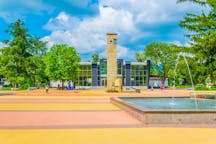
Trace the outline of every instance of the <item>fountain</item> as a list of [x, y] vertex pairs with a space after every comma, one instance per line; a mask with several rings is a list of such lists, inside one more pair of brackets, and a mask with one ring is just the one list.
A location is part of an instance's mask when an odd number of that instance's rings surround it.
[[145, 124], [216, 124], [216, 99], [212, 100], [208, 99], [198, 99], [194, 90], [194, 86], [192, 78], [187, 59], [186, 60], [185, 54], [178, 54], [174, 71], [174, 87], [175, 89], [176, 68], [177, 70], [178, 62], [181, 55], [186, 63], [189, 74], [192, 86], [192, 90], [195, 98], [191, 98], [188, 96], [182, 97], [174, 97], [174, 92], [171, 97], [164, 96], [166, 97], [112, 97], [111, 100], [112, 103], [120, 107], [126, 111], [134, 116]]
[[172, 97], [112, 97], [110, 102], [118, 106], [129, 113], [134, 116], [145, 124], [216, 124], [216, 100], [204, 99], [197, 99], [197, 102], [199, 106], [198, 108], [196, 104], [194, 104], [194, 100], [189, 97], [175, 97], [175, 103], [172, 104]]
[[[174, 79], [173, 92], [173, 94], [175, 89], [176, 75], [177, 77], [176, 71], [177, 69], [180, 56], [182, 56], [184, 60], [187, 67], [187, 69], [189, 74], [192, 87], [191, 89], [194, 96], [195, 106], [197, 108], [198, 108], [197, 97], [195, 92], [194, 85], [191, 73], [188, 62], [185, 56], [185, 53], [179, 53], [177, 57], [175, 66], [174, 71]], [[174, 94], [172, 96], [172, 102], [170, 104], [172, 105], [176, 105]]]

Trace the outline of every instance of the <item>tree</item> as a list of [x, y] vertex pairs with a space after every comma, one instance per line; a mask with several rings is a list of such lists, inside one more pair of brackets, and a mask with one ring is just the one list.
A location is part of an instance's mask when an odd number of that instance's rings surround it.
[[45, 82], [48, 78], [44, 70], [45, 69], [45, 65], [44, 60], [43, 60], [47, 50], [46, 45], [46, 43], [38, 40], [37, 38], [33, 38], [30, 40], [32, 45], [30, 46], [32, 47], [29, 52], [31, 55], [30, 57], [26, 58], [27, 64], [26, 62], [27, 67], [27, 71], [31, 81], [31, 84], [35, 84], [33, 85], [36, 86], [36, 83]]
[[145, 53], [136, 53], [135, 55], [135, 59], [136, 58], [138, 62], [143, 62], [147, 60]]
[[25, 87], [28, 87], [28, 85], [33, 85], [35, 81], [34, 82], [35, 77], [34, 72], [39, 68], [42, 63], [41, 58], [36, 58], [40, 55], [41, 57], [45, 52], [46, 50], [45, 43], [44, 43], [33, 37], [29, 34], [27, 28], [26, 29], [24, 23], [22, 20], [18, 20], [15, 22], [10, 24], [8, 30], [7, 28], [6, 33], [10, 34], [13, 38], [10, 40], [5, 40], [4, 42], [7, 46], [3, 48], [0, 50], [1, 54], [0, 65], [1, 63], [0, 72], [5, 78], [15, 86], [17, 87], [20, 85], [25, 85]]
[[46, 73], [50, 79], [55, 81], [60, 80], [62, 83], [62, 89], [64, 86], [64, 82], [67, 81], [75, 81], [77, 78], [79, 66], [80, 58], [74, 47], [70, 47], [65, 44], [59, 44], [52, 46], [49, 52], [46, 54], [45, 59], [46, 69]]
[[[145, 62], [147, 59], [145, 52], [145, 51], [141, 53], [135, 53], [135, 57], [138, 62]], [[154, 65], [152, 63], [150, 66], [150, 70], [152, 75], [157, 75], [158, 74], [157, 70], [156, 70]]]
[[[153, 42], [149, 44], [145, 47], [145, 48], [143, 53], [138, 53], [136, 54], [136, 58], [139, 60], [140, 57], [143, 58], [150, 59], [153, 66], [151, 70], [153, 69], [157, 71], [157, 73], [160, 77], [163, 86], [167, 77], [168, 79], [168, 74], [170, 70], [174, 71], [174, 67], [176, 56], [176, 46], [173, 44], [166, 43], [162, 42]], [[141, 59], [143, 60], [145, 59]]]
[[99, 62], [99, 54], [98, 53], [94, 53], [93, 55], [92, 53], [92, 58], [93, 62]]
[[[180, 26], [187, 29], [190, 32], [186, 35], [190, 38], [191, 42], [191, 45], [193, 50], [194, 56], [195, 61], [197, 65], [197, 69], [196, 76], [199, 80], [200, 81], [204, 81], [209, 74], [216, 79], [216, 1], [214, 0], [204, 0], [206, 1], [200, 0], [178, 0], [178, 2], [187, 2], [185, 1], [193, 2], [205, 7], [207, 7], [210, 9], [207, 11], [203, 11], [199, 14], [197, 14], [187, 13], [183, 20], [180, 22]], [[202, 76], [205, 75], [204, 77]]]

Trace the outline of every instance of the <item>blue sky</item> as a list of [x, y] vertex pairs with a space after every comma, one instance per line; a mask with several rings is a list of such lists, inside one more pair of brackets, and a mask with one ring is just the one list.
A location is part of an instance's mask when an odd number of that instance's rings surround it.
[[54, 44], [65, 43], [76, 48], [83, 60], [91, 60], [91, 53], [99, 53], [101, 57], [106, 57], [106, 33], [118, 33], [118, 57], [130, 60], [135, 61], [134, 56], [136, 52], [141, 52], [148, 43], [155, 41], [159, 41], [175, 43], [179, 45], [185, 45], [188, 43], [188, 39], [183, 36], [187, 32], [178, 26], [179, 21], [182, 20], [186, 12], [199, 12], [200, 7], [189, 3], [176, 4], [176, 0], [18, 0], [5, 0], [7, 1], [0, 0], [0, 47], [4, 46], [1, 41], [11, 38], [4, 32], [10, 23], [15, 21], [19, 18], [25, 21], [26, 26], [31, 34], [38, 37], [42, 40], [48, 42], [47, 46], [50, 47]]

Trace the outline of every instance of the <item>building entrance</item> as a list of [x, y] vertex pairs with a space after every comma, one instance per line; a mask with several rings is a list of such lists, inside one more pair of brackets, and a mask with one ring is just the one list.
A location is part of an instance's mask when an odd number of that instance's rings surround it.
[[101, 86], [102, 86], [106, 87], [107, 85], [107, 78], [105, 77], [101, 77]]

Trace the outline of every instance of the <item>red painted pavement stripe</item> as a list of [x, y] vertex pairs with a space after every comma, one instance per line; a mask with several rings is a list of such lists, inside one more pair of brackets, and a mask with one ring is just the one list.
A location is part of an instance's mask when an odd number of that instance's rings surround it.
[[45, 111], [45, 112], [41, 111], [27, 112], [7, 112], [3, 111], [5, 112], [0, 112], [0, 127], [32, 126], [53, 126], [70, 125], [75, 126], [80, 125], [84, 126], [95, 125], [102, 125], [106, 126], [111, 125], [134, 125], [141, 124], [141, 122], [132, 117], [126, 113], [121, 111], [68, 111], [55, 111], [49, 112]]

